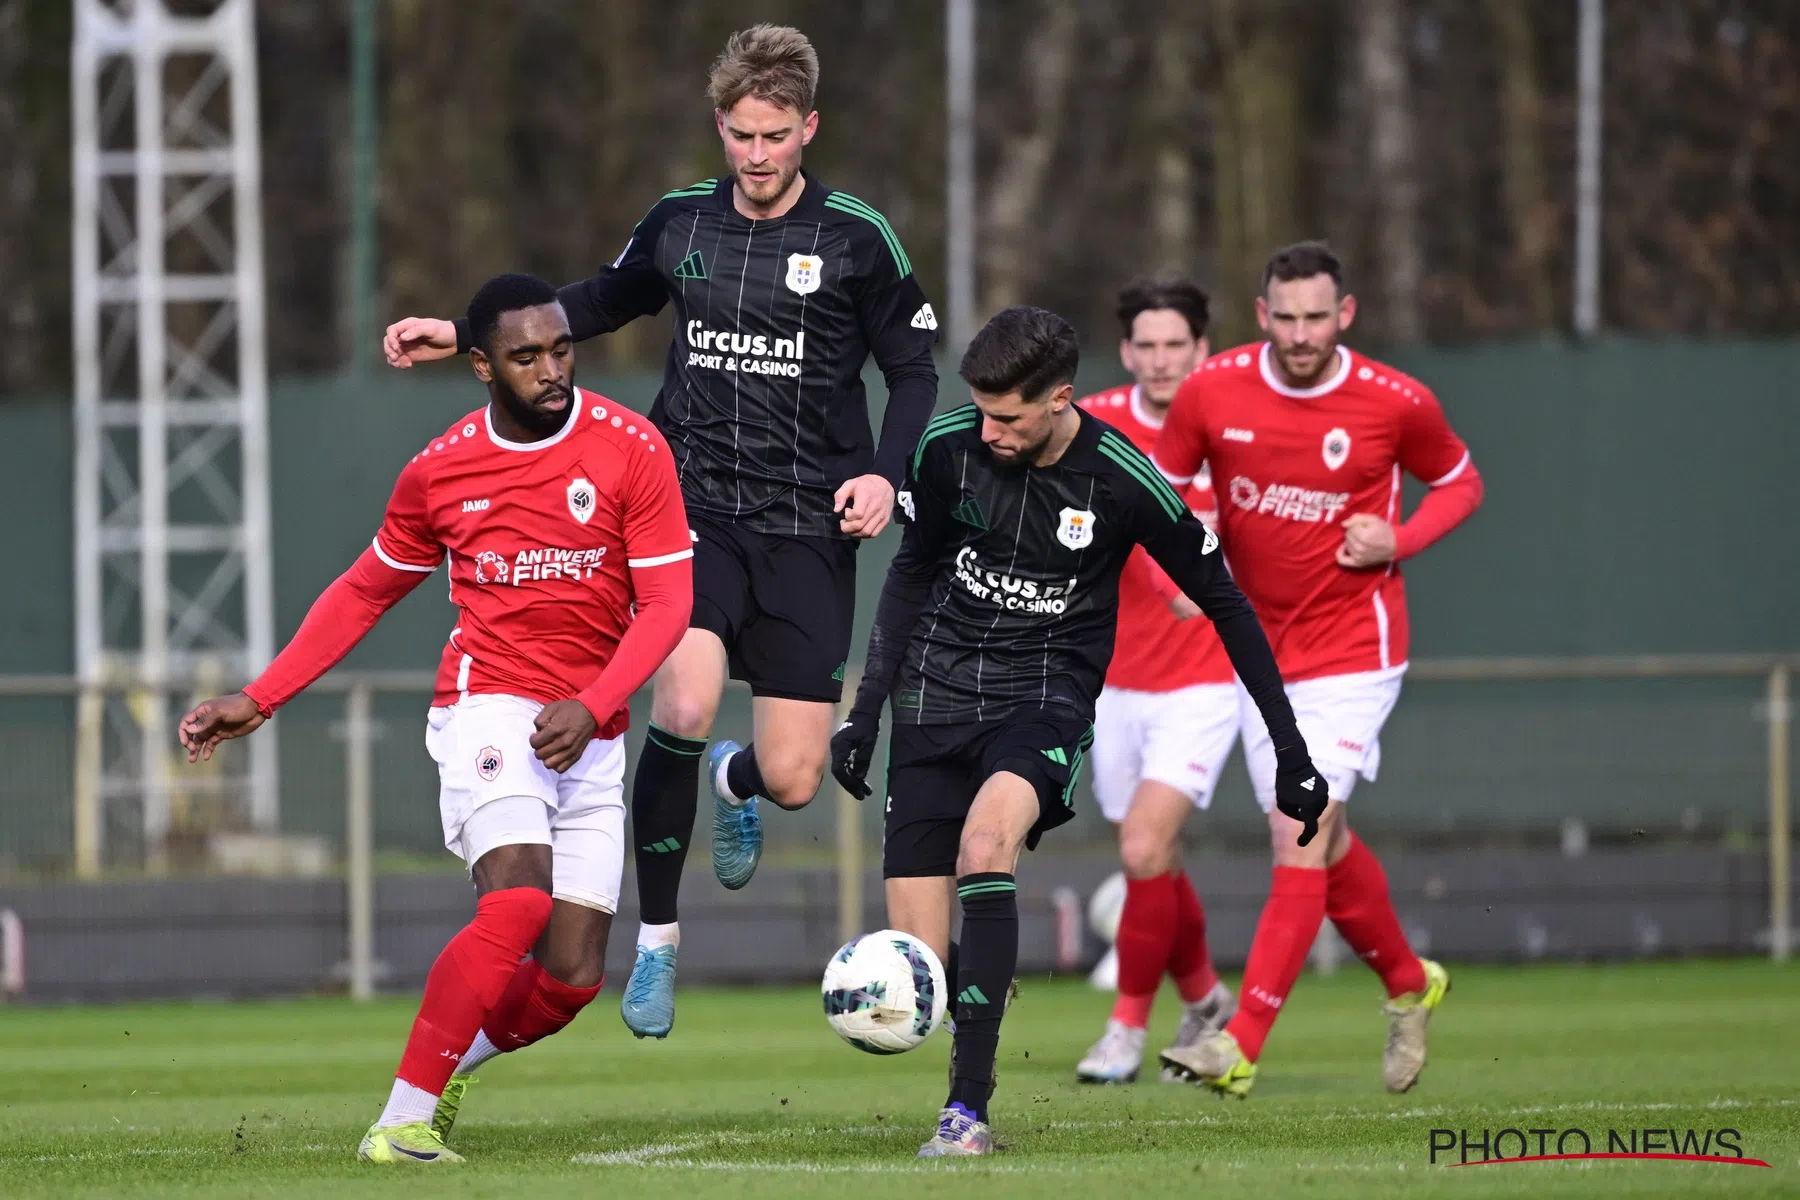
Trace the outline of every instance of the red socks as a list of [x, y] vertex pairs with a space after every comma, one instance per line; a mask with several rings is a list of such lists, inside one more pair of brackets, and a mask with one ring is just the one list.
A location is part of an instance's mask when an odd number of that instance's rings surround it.
[[452, 939], [434, 962], [397, 1074], [400, 1079], [435, 1096], [440, 1094], [463, 1054], [516, 973], [520, 960], [538, 939], [551, 915], [551, 895], [534, 888], [520, 887], [490, 892], [479, 899], [475, 918]]
[[1111, 1018], [1133, 1028], [1145, 1028], [1164, 971], [1174, 977], [1184, 1001], [1202, 1000], [1218, 980], [1206, 945], [1204, 913], [1199, 899], [1185, 873], [1171, 872], [1148, 879], [1127, 879], [1127, 894], [1116, 945], [1119, 959], [1119, 994]]
[[1154, 998], [1173, 950], [1179, 917], [1176, 885], [1172, 873], [1145, 879], [1127, 878], [1127, 893], [1116, 943], [1119, 962], [1119, 997], [1113, 1011], [1112, 1018], [1134, 1028], [1145, 1028]]
[[1256, 1061], [1279, 1010], [1300, 973], [1325, 916], [1327, 892], [1326, 872], [1320, 868], [1273, 867], [1273, 883], [1253, 940], [1240, 993], [1238, 1012], [1226, 1026], [1248, 1058]]
[[1336, 864], [1328, 868], [1327, 914], [1349, 945], [1381, 977], [1390, 998], [1423, 990], [1427, 984], [1423, 967], [1407, 941], [1391, 902], [1386, 875], [1375, 855], [1353, 833], [1348, 854]]
[[555, 980], [533, 957], [520, 964], [499, 1001], [487, 1016], [482, 1028], [489, 1041], [503, 1053], [517, 1050], [560, 1031], [598, 994], [602, 986], [576, 987]]
[[1219, 980], [1211, 959], [1206, 940], [1206, 922], [1200, 899], [1184, 871], [1172, 874], [1178, 906], [1178, 923], [1168, 969], [1184, 1002], [1191, 1003], [1205, 998]]

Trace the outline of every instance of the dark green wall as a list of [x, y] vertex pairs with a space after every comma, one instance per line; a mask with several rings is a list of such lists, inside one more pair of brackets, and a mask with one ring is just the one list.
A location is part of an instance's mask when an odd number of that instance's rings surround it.
[[[1427, 350], [1395, 358], [1437, 391], [1487, 479], [1487, 503], [1469, 525], [1409, 568], [1417, 656], [1800, 650], [1800, 542], [1789, 529], [1800, 421], [1791, 380], [1800, 377], [1800, 343], [1676, 344], [1617, 342], [1584, 348], [1555, 344]], [[1412, 685], [1385, 734], [1381, 782], [1357, 793], [1358, 826], [1371, 835], [1435, 833], [1453, 839], [1480, 829], [1550, 831], [1572, 813], [1605, 830], [1753, 831], [1763, 812], [1761, 680], [1694, 683]], [[405, 374], [283, 382], [271, 395], [278, 632], [289, 637], [315, 595], [369, 543], [396, 471], [427, 440], [484, 399], [463, 366], [446, 365]], [[0, 590], [0, 672], [66, 672], [72, 667], [71, 434], [66, 404], [0, 405], [0, 504], [5, 504], [7, 586]], [[67, 860], [71, 704], [26, 699], [0, 705], [0, 747], [13, 767], [0, 778], [0, 867]], [[342, 701], [306, 695], [283, 714], [283, 827], [337, 837], [342, 828], [341, 745], [331, 734]], [[433, 770], [419, 743], [417, 694], [378, 698], [387, 739], [376, 763], [380, 846], [430, 851], [438, 842]], [[452, 618], [440, 576], [421, 587], [353, 655], [353, 666], [432, 668]], [[1261, 823], [1234, 759], [1212, 811], [1189, 831], [1200, 839], [1261, 840]], [[820, 805], [776, 821], [770, 836], [786, 849], [829, 846], [833, 808]], [[860, 642], [896, 538], [892, 533], [862, 551]], [[647, 408], [655, 379], [587, 380], [617, 400]], [[721, 713], [719, 736], [748, 737], [747, 708], [735, 694]], [[1084, 789], [1073, 837], [1109, 838]], [[1097, 389], [1118, 377], [1110, 352], [1096, 355], [1081, 384]], [[864, 805], [865, 834], [878, 838], [879, 807]], [[952, 377], [943, 404], [962, 401]]]
[[1531, 344], [1420, 352], [1396, 358], [1436, 390], [1485, 475], [1488, 500], [1469, 526], [1412, 567], [1417, 655], [1800, 650], [1800, 539], [1794, 532], [1795, 451], [1800, 445], [1800, 344], [1755, 342], [1694, 344], [1629, 341], [1582, 347]]
[[[1800, 343], [1670, 343], [1619, 341], [1584, 348], [1557, 343], [1418, 350], [1395, 360], [1434, 387], [1487, 479], [1487, 502], [1469, 525], [1410, 567], [1417, 656], [1800, 650], [1800, 541], [1791, 530], [1796, 451], [1800, 449]], [[338, 378], [284, 382], [272, 389], [271, 414], [278, 629], [288, 636], [317, 592], [369, 542], [395, 473], [419, 446], [484, 397], [461, 365], [439, 365], [406, 374], [381, 372], [365, 383]], [[6, 558], [14, 568], [0, 599], [0, 672], [64, 672], [72, 666], [71, 434], [65, 405], [12, 404], [0, 408], [0, 499], [10, 513]], [[353, 656], [358, 666], [421, 667], [432, 665], [451, 617], [440, 581], [422, 586]], [[893, 533], [864, 550], [861, 593], [866, 616], [894, 541]], [[655, 379], [589, 380], [620, 401], [647, 408]], [[1118, 372], [1109, 352], [1095, 354], [1083, 386], [1112, 383]], [[953, 376], [944, 385], [945, 406], [961, 401]]]

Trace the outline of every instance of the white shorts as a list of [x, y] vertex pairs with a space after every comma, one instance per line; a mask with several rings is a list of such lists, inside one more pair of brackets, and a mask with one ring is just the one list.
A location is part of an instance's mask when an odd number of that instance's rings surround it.
[[[549, 844], [553, 854], [553, 896], [612, 914], [617, 908], [624, 857], [625, 810], [623, 784], [626, 756], [622, 738], [592, 741], [576, 764], [562, 775], [539, 762], [529, 741], [535, 730], [533, 722], [542, 704], [508, 695], [474, 695], [452, 706], [430, 708], [425, 742], [440, 774], [440, 811], [446, 847], [472, 866], [488, 851], [506, 844]], [[498, 801], [510, 802], [490, 811], [502, 819], [471, 820], [479, 810]], [[539, 801], [536, 805], [518, 804], [519, 798]]]
[[[1375, 781], [1380, 759], [1379, 733], [1399, 697], [1405, 664], [1382, 670], [1326, 676], [1288, 684], [1286, 691], [1314, 765], [1328, 783], [1331, 800], [1347, 801], [1358, 778]], [[1266, 813], [1273, 809], [1276, 760], [1267, 728], [1250, 695], [1238, 684], [1246, 762], [1257, 801]]]
[[1184, 792], [1198, 808], [1206, 809], [1239, 729], [1240, 716], [1235, 684], [1200, 684], [1163, 693], [1105, 687], [1096, 702], [1095, 737], [1092, 753], [1096, 798], [1104, 815], [1116, 824], [1124, 819], [1140, 781], [1152, 780]]

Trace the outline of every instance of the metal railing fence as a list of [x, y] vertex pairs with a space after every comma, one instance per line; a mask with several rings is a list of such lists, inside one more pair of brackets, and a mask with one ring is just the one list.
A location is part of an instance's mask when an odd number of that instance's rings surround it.
[[[1354, 808], [1358, 827], [1391, 836], [1480, 841], [1526, 834], [1538, 837], [1655, 837], [1668, 831], [1763, 842], [1767, 851], [1770, 952], [1778, 960], [1791, 952], [1791, 683], [1800, 655], [1732, 654], [1415, 660], [1407, 673], [1408, 692], [1384, 736], [1387, 764], [1374, 801]], [[404, 706], [412, 719], [433, 687], [430, 671], [337, 671], [329, 673], [284, 713], [284, 831], [326, 839], [345, 882], [352, 991], [372, 993], [374, 880], [383, 851], [442, 856], [435, 805], [411, 802], [414, 791], [435, 795], [435, 773], [424, 753], [390, 752], [404, 743], [388, 736]], [[131, 840], [130, 815], [96, 789], [75, 728], [77, 708], [96, 691], [66, 676], [0, 676], [0, 746], [13, 768], [0, 782], [0, 870], [38, 868], [91, 880], [131, 858], [106, 853], [109, 844]], [[879, 804], [861, 805], [833, 786], [830, 799], [803, 813], [771, 816], [771, 850], [835, 864], [839, 880], [839, 923], [848, 938], [864, 927], [862, 880], [869, 847], [879, 842]], [[1254, 834], [1261, 824], [1240, 783], [1228, 779], [1212, 812], [1196, 823], [1201, 837]], [[735, 689], [721, 713], [720, 736], [748, 736], [748, 697]], [[1083, 816], [1072, 836], [1111, 837], [1097, 817]], [[406, 806], [377, 804], [388, 793], [408, 795]], [[633, 727], [640, 733], [647, 716], [640, 698]], [[98, 690], [128, 694], [129, 684]]]

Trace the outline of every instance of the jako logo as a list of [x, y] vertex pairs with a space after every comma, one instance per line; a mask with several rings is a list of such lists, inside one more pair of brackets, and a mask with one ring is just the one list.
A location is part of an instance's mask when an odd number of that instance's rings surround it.
[[489, 499], [479, 499], [477, 500], [466, 500], [462, 502], [462, 510], [464, 513], [484, 511], [488, 510], [491, 503]]
[[1246, 443], [1253, 443], [1255, 438], [1254, 432], [1246, 429], [1231, 427], [1226, 427], [1223, 432], [1224, 440]]

